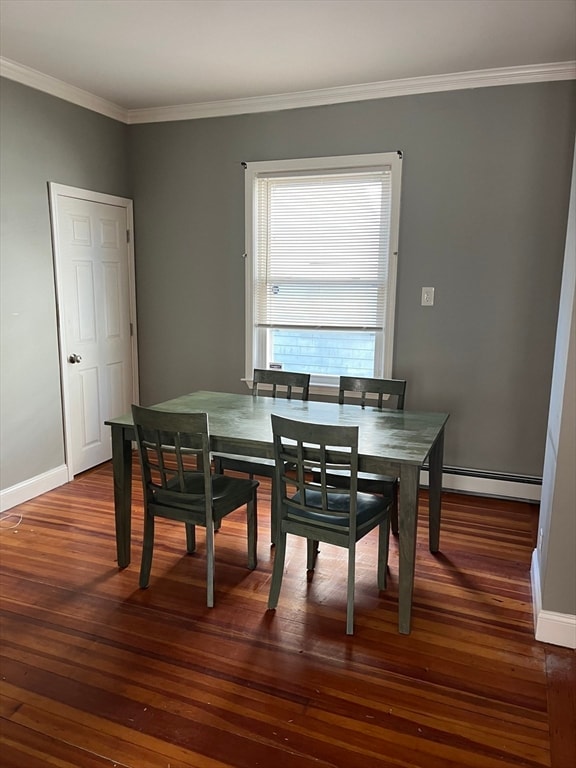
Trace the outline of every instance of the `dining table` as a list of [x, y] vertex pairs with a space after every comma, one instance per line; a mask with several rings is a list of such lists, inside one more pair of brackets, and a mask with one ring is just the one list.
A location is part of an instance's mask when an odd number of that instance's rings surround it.
[[[271, 418], [272, 414], [310, 423], [359, 426], [359, 471], [399, 478], [399, 565], [398, 588], [398, 629], [401, 634], [410, 634], [415, 570], [420, 472], [424, 465], [428, 465], [428, 484], [429, 548], [432, 553], [439, 552], [440, 533], [444, 430], [450, 414], [389, 409], [315, 400], [299, 400], [207, 391], [196, 391], [149, 407], [170, 412], [204, 412], [208, 415], [211, 449], [214, 453], [223, 453], [270, 459], [274, 458]], [[132, 414], [128, 413], [105, 422], [111, 429], [117, 559], [119, 568], [128, 567], [131, 557], [131, 499], [133, 443], [135, 436]]]

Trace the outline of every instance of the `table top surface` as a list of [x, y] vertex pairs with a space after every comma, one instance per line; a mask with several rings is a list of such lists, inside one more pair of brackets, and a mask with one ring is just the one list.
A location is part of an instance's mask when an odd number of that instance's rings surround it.
[[[422, 465], [449, 417], [448, 413], [402, 411], [350, 404], [342, 405], [332, 402], [278, 398], [205, 391], [198, 391], [152, 406], [154, 409], [175, 412], [207, 412], [214, 451], [231, 453], [236, 452], [265, 457], [272, 457], [272, 433], [270, 417], [272, 413], [288, 418], [315, 423], [359, 426], [359, 454], [364, 457], [384, 458], [394, 462]], [[131, 413], [104, 422], [111, 426], [131, 427], [133, 423]]]

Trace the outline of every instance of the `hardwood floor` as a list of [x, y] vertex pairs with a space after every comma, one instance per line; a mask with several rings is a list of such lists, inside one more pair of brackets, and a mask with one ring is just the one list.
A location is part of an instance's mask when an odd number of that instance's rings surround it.
[[264, 479], [259, 489], [259, 566], [253, 573], [245, 568], [245, 516], [242, 510], [227, 518], [216, 538], [216, 606], [205, 608], [204, 532], [198, 533], [198, 553], [186, 557], [183, 525], [159, 521], [149, 590], [137, 588], [141, 538], [141, 492], [136, 483], [132, 565], [119, 572], [115, 563], [111, 465], [106, 463], [64, 486], [7, 512], [0, 519], [1, 633], [0, 765], [6, 768], [100, 768], [112, 766], [138, 768], [399, 768], [508, 768], [575, 767], [575, 652], [534, 641], [529, 572], [537, 522], [537, 506], [445, 493], [440, 554], [432, 557], [427, 548], [426, 495], [422, 494], [412, 632], [408, 637], [397, 633], [398, 541], [392, 538], [388, 592], [378, 594], [376, 583], [376, 531], [359, 543], [354, 637], [345, 636], [345, 551], [323, 545], [312, 581], [306, 579], [304, 541], [289, 537], [285, 576], [276, 613], [266, 612], [273, 552], [269, 545], [270, 486]]

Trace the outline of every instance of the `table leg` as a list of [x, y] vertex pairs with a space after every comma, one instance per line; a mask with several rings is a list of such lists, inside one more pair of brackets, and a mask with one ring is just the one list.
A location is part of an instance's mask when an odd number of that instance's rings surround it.
[[441, 522], [441, 504], [443, 460], [444, 430], [442, 430], [438, 436], [436, 441], [430, 452], [429, 461], [429, 546], [430, 552], [435, 553], [439, 551], [440, 526]]
[[411, 614], [415, 566], [418, 507], [418, 492], [420, 467], [412, 465], [402, 465], [400, 471], [400, 503], [399, 526], [399, 596], [398, 600], [399, 622], [399, 632], [403, 634], [409, 634], [411, 629]]
[[112, 458], [114, 482], [114, 497], [117, 555], [118, 566], [123, 569], [130, 564], [131, 537], [131, 493], [132, 471], [132, 442], [124, 437], [124, 429], [120, 426], [111, 425], [112, 449]]

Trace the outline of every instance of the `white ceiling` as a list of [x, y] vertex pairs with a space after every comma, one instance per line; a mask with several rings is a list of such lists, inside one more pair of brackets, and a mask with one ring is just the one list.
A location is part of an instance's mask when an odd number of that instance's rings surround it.
[[2, 73], [25, 82], [16, 72], [39, 73], [127, 111], [152, 109], [259, 98], [346, 87], [483, 70], [546, 65], [576, 60], [576, 0], [0, 0], [0, 53], [5, 67]]

